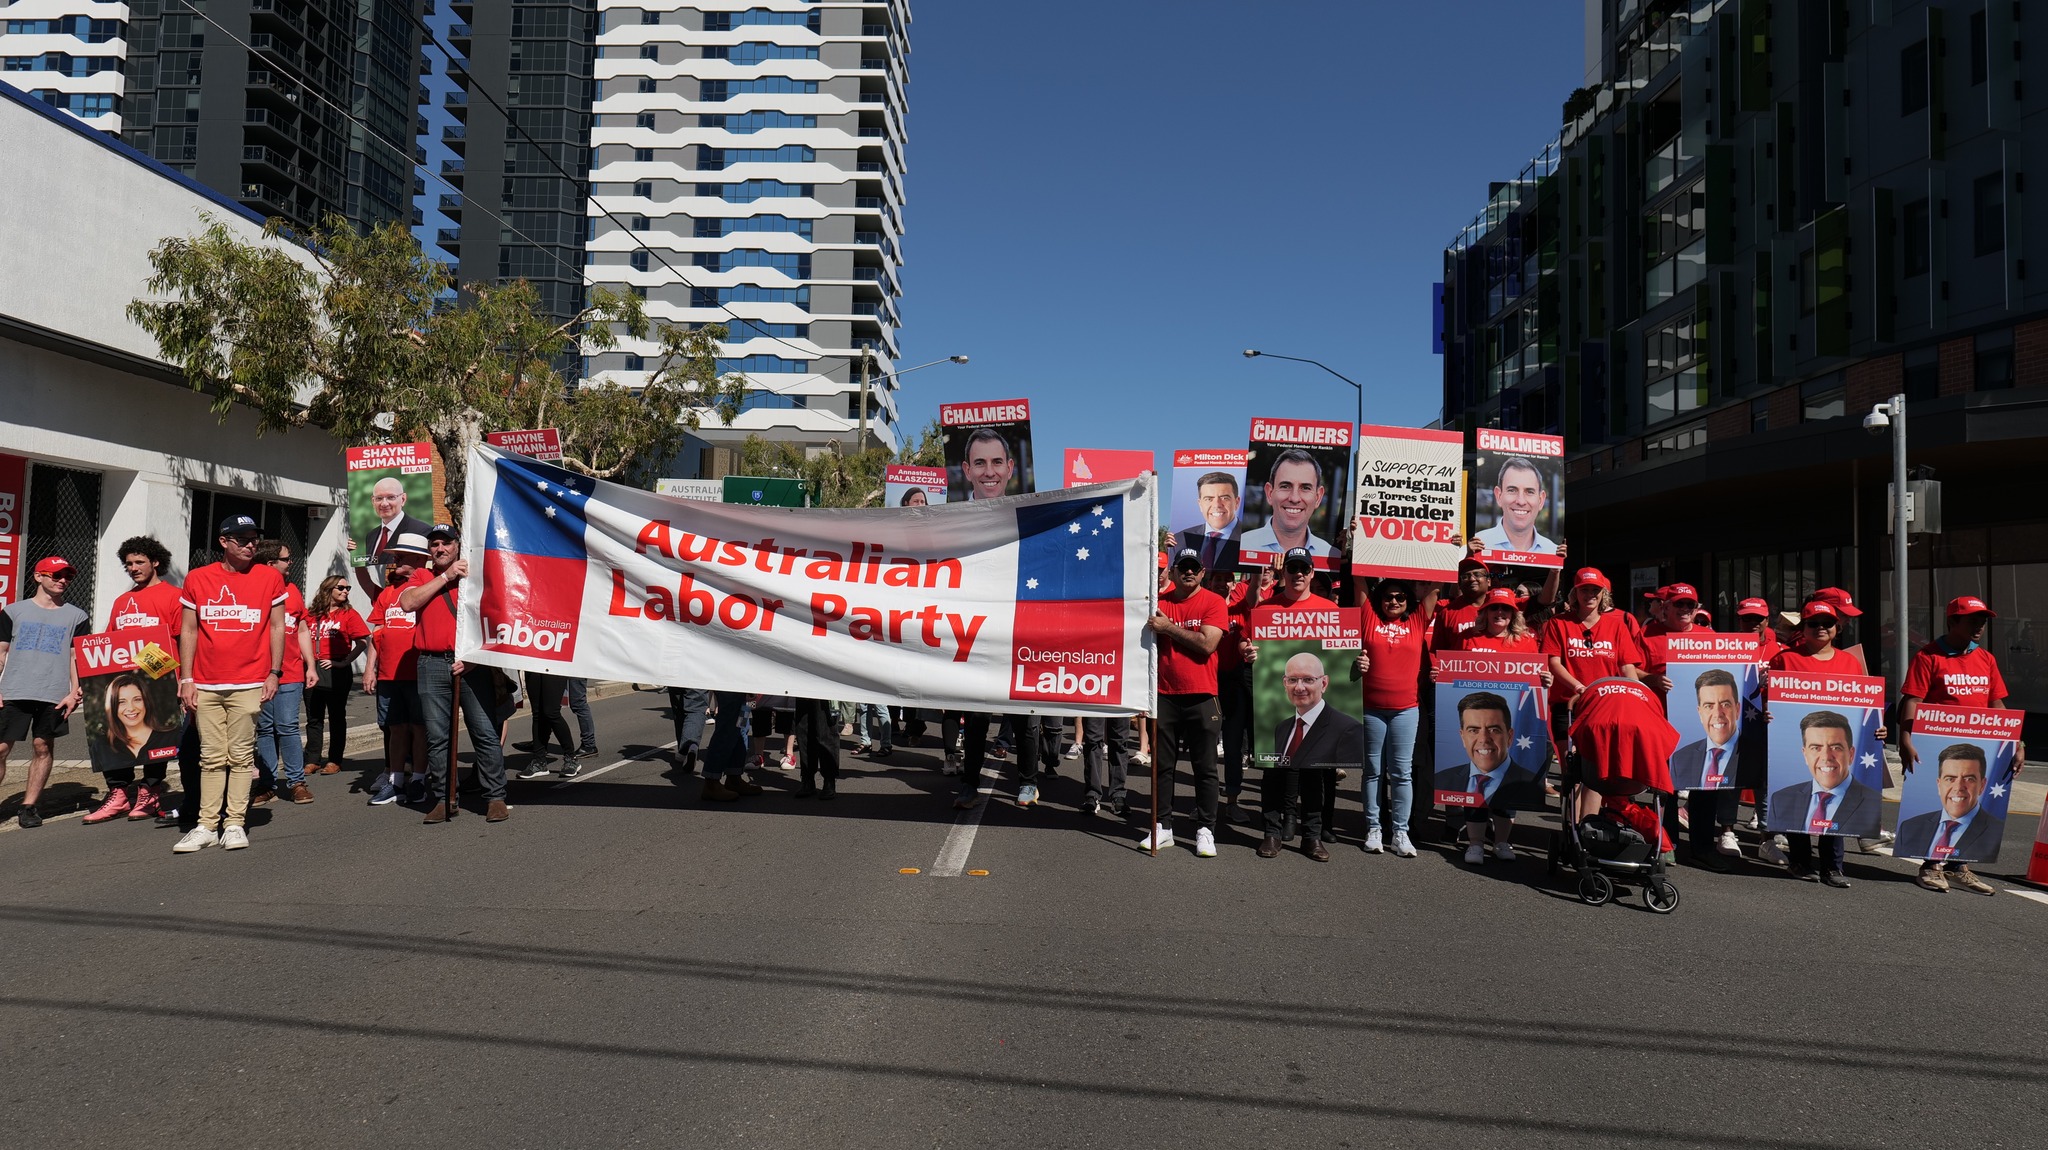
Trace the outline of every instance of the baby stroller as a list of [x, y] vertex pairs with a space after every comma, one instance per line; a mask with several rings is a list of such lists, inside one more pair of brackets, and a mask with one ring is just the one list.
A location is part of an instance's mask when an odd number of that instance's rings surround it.
[[[1613, 901], [1620, 881], [1639, 884], [1645, 908], [1659, 914], [1668, 914], [1679, 905], [1679, 891], [1665, 873], [1662, 810], [1674, 791], [1668, 763], [1679, 737], [1666, 719], [1662, 702], [1650, 689], [1628, 678], [1605, 678], [1588, 685], [1575, 706], [1570, 728], [1569, 783], [1563, 798], [1563, 828], [1554, 836], [1549, 867], [1553, 875], [1568, 864], [1578, 873], [1577, 896], [1590, 907]], [[1603, 809], [1582, 821], [1575, 820], [1577, 791], [1583, 785], [1603, 795]], [[1645, 790], [1652, 796], [1648, 805], [1634, 800]]]

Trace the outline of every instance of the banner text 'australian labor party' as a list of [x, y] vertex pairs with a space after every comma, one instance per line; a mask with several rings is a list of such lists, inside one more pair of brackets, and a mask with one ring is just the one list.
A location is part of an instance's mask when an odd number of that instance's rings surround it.
[[1149, 632], [1157, 525], [1151, 477], [995, 500], [872, 509], [798, 509], [674, 501], [482, 446], [472, 454], [463, 551], [471, 566], [460, 604], [458, 654], [478, 662], [561, 675], [839, 700], [978, 711], [1115, 714], [1152, 711], [1156, 690]]

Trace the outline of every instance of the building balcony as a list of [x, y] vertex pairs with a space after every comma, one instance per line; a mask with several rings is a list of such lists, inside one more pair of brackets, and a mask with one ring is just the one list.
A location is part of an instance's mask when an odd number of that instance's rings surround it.
[[256, 182], [243, 184], [238, 198], [248, 207], [268, 215], [288, 215], [291, 210], [291, 200], [287, 193], [267, 184]]
[[465, 171], [465, 164], [462, 158], [444, 160], [440, 166], [440, 175], [450, 183], [459, 186], [463, 183]]
[[272, 23], [281, 24], [302, 34], [306, 31], [303, 15], [297, 11], [286, 7], [278, 0], [250, 0], [251, 29]]
[[294, 161], [285, 154], [272, 148], [260, 145], [244, 145], [242, 156], [244, 166], [243, 179], [260, 184], [264, 174], [260, 169], [266, 169], [270, 172], [280, 174], [294, 181], [301, 177], [300, 169]]
[[245, 136], [259, 140], [269, 139], [295, 145], [299, 143], [299, 135], [293, 124], [297, 117], [295, 112], [283, 112], [262, 108], [246, 108], [244, 116]]
[[443, 95], [442, 105], [457, 121], [466, 121], [469, 101], [466, 91], [452, 90]]
[[436, 243], [446, 250], [452, 253], [459, 253], [461, 234], [461, 228], [441, 228], [436, 230]]
[[444, 144], [452, 150], [458, 153], [463, 153], [466, 149], [466, 126], [459, 124], [445, 126], [442, 132], [441, 139]]

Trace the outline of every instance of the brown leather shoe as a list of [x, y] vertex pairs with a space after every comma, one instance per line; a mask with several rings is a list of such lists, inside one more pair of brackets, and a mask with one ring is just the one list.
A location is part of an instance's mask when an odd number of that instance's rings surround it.
[[302, 805], [314, 802], [314, 797], [306, 783], [300, 782], [292, 787], [290, 798], [293, 803]]
[[488, 805], [486, 818], [486, 822], [502, 822], [509, 818], [509, 808], [505, 801], [501, 800], [491, 800]]
[[1331, 857], [1327, 849], [1319, 838], [1304, 838], [1302, 852], [1314, 861], [1321, 862], [1329, 862]]
[[341, 772], [341, 765], [337, 762], [326, 762], [320, 769], [320, 773], [326, 775], [332, 775]]
[[253, 793], [248, 802], [251, 807], [265, 805], [273, 801], [276, 796], [274, 791], [267, 790]]
[[1281, 843], [1279, 837], [1269, 834], [1263, 838], [1256, 850], [1257, 855], [1262, 858], [1272, 858], [1277, 857], [1281, 850]]
[[447, 822], [451, 813], [446, 802], [436, 804], [426, 815], [423, 819], [423, 824], [439, 824]]

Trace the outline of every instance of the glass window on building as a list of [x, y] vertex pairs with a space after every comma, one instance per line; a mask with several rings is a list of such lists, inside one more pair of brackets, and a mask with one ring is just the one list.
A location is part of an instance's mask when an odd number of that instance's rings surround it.
[[1930, 245], [1931, 241], [1929, 203], [1926, 197], [1906, 203], [1903, 207], [1901, 226], [1901, 265], [1904, 278], [1912, 278], [1926, 274], [1929, 270], [1931, 259]]
[[23, 570], [49, 555], [60, 555], [72, 564], [76, 573], [67, 590], [67, 600], [92, 613], [99, 556], [102, 476], [99, 472], [67, 468], [40, 462], [30, 462], [27, 531]]
[[1706, 199], [1703, 181], [1695, 181], [1645, 217], [1645, 307], [1653, 307], [1690, 288], [1704, 279], [1706, 268]]
[[1834, 373], [1801, 385], [1801, 422], [1810, 423], [1839, 418], [1847, 414], [1845, 386], [1839, 373]]
[[2004, 390], [2014, 387], [2014, 352], [2012, 331], [2008, 329], [2003, 331], [1984, 333], [1977, 336], [1975, 342], [1975, 387], [1979, 390]]
[[1707, 400], [1707, 387], [1701, 371], [1700, 358], [1706, 348], [1698, 330], [1696, 312], [1688, 312], [1647, 332], [1643, 339], [1643, 370], [1646, 424], [1653, 426], [1663, 421], [1704, 406]]
[[2001, 253], [2005, 247], [2004, 171], [1995, 171], [1978, 177], [1973, 184], [1973, 250], [1975, 256], [1981, 257]]
[[1923, 38], [1901, 49], [1899, 67], [1900, 115], [1909, 115], [1928, 107], [1929, 98], [1928, 44]]

